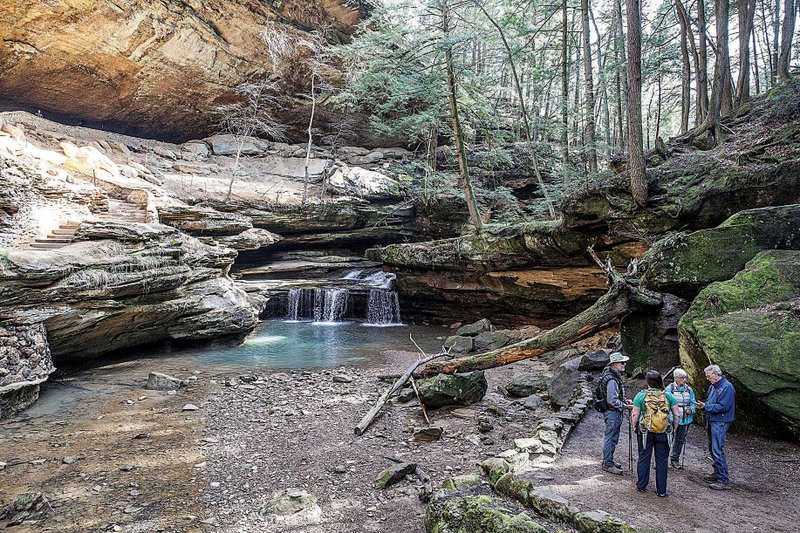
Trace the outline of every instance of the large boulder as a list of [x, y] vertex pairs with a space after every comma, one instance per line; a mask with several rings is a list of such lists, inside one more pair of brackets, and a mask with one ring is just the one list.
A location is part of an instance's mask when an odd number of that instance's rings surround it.
[[581, 361], [581, 357], [576, 357], [558, 366], [548, 386], [548, 393], [552, 404], [559, 407], [566, 407], [575, 394], [579, 376], [578, 368]]
[[777, 418], [790, 433], [800, 435], [800, 343], [800, 251], [770, 251], [758, 253], [732, 280], [712, 284], [700, 292], [679, 324], [680, 358], [701, 398], [707, 386], [703, 370], [709, 363], [718, 364], [737, 388], [737, 417], [750, 423], [775, 430], [773, 423]]
[[507, 345], [511, 340], [511, 338], [502, 332], [496, 332], [488, 331], [479, 334], [474, 339], [475, 351], [479, 353], [485, 352], [497, 349]]
[[504, 533], [508, 532], [523, 533], [542, 533], [549, 530], [524, 513], [516, 513], [508, 509], [508, 504], [498, 499], [488, 496], [477, 495], [473, 496], [463, 496], [442, 491], [435, 496], [427, 508], [424, 520], [426, 531], [438, 533], [480, 532], [487, 533]]
[[472, 337], [464, 336], [449, 336], [444, 343], [444, 347], [449, 349], [451, 354], [465, 354], [474, 350], [474, 340]]
[[545, 375], [530, 373], [515, 377], [505, 388], [507, 392], [510, 396], [521, 398], [547, 390], [549, 384], [549, 380]]
[[461, 336], [468, 336], [473, 337], [485, 332], [491, 331], [491, 324], [489, 320], [484, 318], [473, 323], [464, 325], [457, 329], [456, 335]]
[[357, 167], [339, 166], [326, 180], [328, 189], [337, 194], [349, 196], [355, 196], [371, 200], [390, 200], [399, 199], [404, 195], [400, 182], [381, 173]]
[[717, 227], [688, 233], [677, 233], [659, 241], [649, 250], [643, 261], [646, 269], [643, 280], [646, 285], [661, 292], [669, 292], [689, 299], [710, 283], [730, 279], [751, 259], [760, 251], [772, 249], [800, 249], [800, 203], [786, 206], [760, 208], [742, 211], [732, 216]]
[[610, 354], [614, 351], [610, 349], [606, 348], [585, 353], [581, 358], [578, 369], [590, 371], [593, 370], [602, 370], [610, 361]]
[[484, 396], [488, 387], [484, 371], [478, 371], [461, 374], [439, 374], [433, 377], [418, 382], [418, 389], [422, 402], [429, 407], [439, 407], [449, 405], [467, 405], [480, 401]]

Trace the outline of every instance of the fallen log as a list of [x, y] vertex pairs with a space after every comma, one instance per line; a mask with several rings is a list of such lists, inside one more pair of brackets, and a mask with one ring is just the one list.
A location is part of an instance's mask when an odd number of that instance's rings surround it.
[[616, 320], [634, 310], [645, 307], [659, 307], [663, 301], [660, 294], [639, 287], [615, 271], [608, 260], [603, 264], [590, 247], [589, 252], [598, 264], [609, 276], [609, 290], [590, 307], [562, 324], [535, 337], [485, 353], [428, 364], [414, 375], [424, 377], [442, 373], [448, 374], [481, 370], [497, 367], [536, 357], [565, 345], [590, 336], [607, 327]]
[[356, 435], [362, 435], [391, 395], [400, 390], [411, 377], [414, 371], [420, 366], [428, 363], [438, 358], [449, 355], [447, 351], [443, 351], [434, 355], [418, 360], [405, 371], [394, 383], [389, 389], [384, 392], [369, 412], [363, 417], [354, 430]]

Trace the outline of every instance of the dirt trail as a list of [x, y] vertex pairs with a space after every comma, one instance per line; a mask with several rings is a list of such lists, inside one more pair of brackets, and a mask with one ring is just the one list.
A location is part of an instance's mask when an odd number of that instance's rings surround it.
[[726, 452], [733, 487], [731, 491], [719, 492], [707, 488], [708, 482], [703, 482], [703, 475], [712, 471], [704, 428], [695, 425], [689, 431], [683, 471], [670, 468], [668, 476], [669, 498], [658, 498], [655, 493], [655, 478], [653, 472], [648, 493], [637, 493], [636, 488], [636, 442], [633, 443], [634, 474], [628, 473], [628, 438], [625, 426], [614, 459], [623, 464], [624, 477], [601, 472], [603, 422], [600, 413], [590, 411], [570, 438], [552, 474], [555, 479], [541, 486], [573, 501], [617, 515], [635, 526], [653, 528], [659, 531], [675, 533], [695, 533], [765, 531], [798, 532], [797, 511], [800, 507], [800, 494], [797, 489], [800, 475], [800, 447], [795, 443], [770, 441], [757, 436], [729, 433]]

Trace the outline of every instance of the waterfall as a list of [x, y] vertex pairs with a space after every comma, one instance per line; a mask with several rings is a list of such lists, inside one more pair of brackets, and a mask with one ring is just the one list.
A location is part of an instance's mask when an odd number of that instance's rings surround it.
[[286, 318], [289, 320], [300, 320], [309, 319], [314, 316], [315, 302], [315, 295], [313, 290], [298, 288], [289, 289], [288, 297]]
[[401, 325], [399, 301], [397, 292], [383, 289], [371, 289], [369, 293], [369, 297], [367, 309], [366, 325], [384, 326], [393, 325]]
[[360, 269], [351, 271], [345, 274], [341, 279], [346, 280], [355, 281], [362, 285], [377, 288], [390, 290], [397, 276], [393, 273], [385, 272], [378, 269]]
[[348, 289], [293, 288], [289, 290], [287, 298], [287, 306], [286, 319], [295, 321], [312, 319], [317, 322], [335, 322], [343, 319], [348, 307]]
[[348, 289], [314, 289], [314, 322], [337, 322], [343, 318], [347, 309], [348, 299]]

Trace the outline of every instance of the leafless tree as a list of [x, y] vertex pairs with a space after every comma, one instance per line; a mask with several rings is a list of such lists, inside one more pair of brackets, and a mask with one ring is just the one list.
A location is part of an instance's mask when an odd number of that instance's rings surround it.
[[279, 108], [278, 91], [276, 82], [268, 79], [258, 81], [243, 83], [236, 88], [236, 93], [240, 100], [234, 103], [216, 106], [215, 110], [219, 118], [219, 127], [221, 131], [232, 134], [236, 137], [237, 145], [234, 164], [225, 201], [229, 200], [232, 193], [232, 189], [239, 169], [240, 158], [244, 145], [248, 138], [261, 135], [274, 140], [285, 140], [285, 127], [275, 119], [274, 111]]

